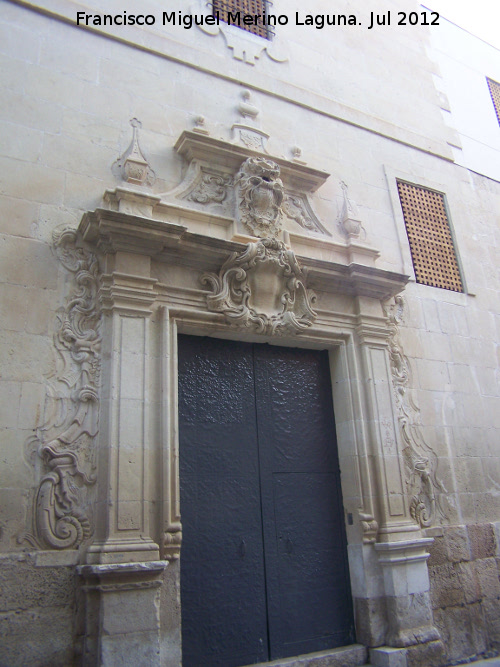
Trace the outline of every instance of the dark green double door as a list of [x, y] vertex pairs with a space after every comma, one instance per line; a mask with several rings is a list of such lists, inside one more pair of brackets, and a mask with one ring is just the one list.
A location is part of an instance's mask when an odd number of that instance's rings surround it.
[[341, 494], [327, 353], [188, 336], [179, 336], [179, 403], [181, 507], [183, 534], [181, 557], [181, 590], [183, 667], [234, 667], [351, 644], [354, 636]]

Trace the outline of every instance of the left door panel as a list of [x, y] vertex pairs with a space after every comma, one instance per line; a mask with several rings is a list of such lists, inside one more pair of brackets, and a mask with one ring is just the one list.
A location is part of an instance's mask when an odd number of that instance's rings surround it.
[[[235, 342], [179, 335], [178, 370], [179, 374], [180, 494], [184, 535], [182, 548], [181, 579], [183, 651], [183, 667], [214, 667], [222, 664], [226, 667], [261, 662], [268, 660], [267, 619], [255, 399], [252, 350], [250, 346]], [[215, 513], [220, 514], [217, 521], [213, 521]], [[213, 601], [207, 610], [206, 600]]]

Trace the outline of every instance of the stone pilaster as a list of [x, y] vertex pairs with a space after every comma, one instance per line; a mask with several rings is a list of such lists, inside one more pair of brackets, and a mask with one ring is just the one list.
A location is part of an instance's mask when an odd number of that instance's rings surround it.
[[[150, 524], [150, 488], [149, 477], [154, 449], [149, 417], [151, 405], [151, 385], [150, 378], [152, 358], [149, 348], [149, 331], [151, 307], [155, 299], [154, 281], [149, 278], [150, 257], [134, 256], [118, 251], [107, 259], [106, 268], [110, 271], [102, 276], [100, 296], [104, 315], [103, 384], [102, 426], [100, 436], [98, 461], [99, 479], [96, 539], [87, 552], [87, 563], [110, 563], [157, 560], [159, 556], [159, 548], [152, 535], [153, 530]], [[125, 265], [129, 266], [127, 274], [122, 270]]]
[[[388, 348], [388, 329], [384, 321], [380, 301], [358, 297], [359, 321], [357, 332], [364, 370], [369, 430], [373, 460], [374, 504], [377, 510], [378, 529], [372, 566], [379, 574], [379, 591], [383, 595], [386, 619], [384, 643], [393, 649], [402, 649], [396, 654], [394, 650], [374, 652], [375, 665], [438, 665], [442, 655], [442, 646], [439, 633], [434, 625], [430, 600], [427, 561], [429, 556], [427, 549], [433, 540], [422, 536], [420, 528], [411, 517], [407, 495], [403, 460]], [[378, 633], [372, 627], [367, 631], [373, 646], [381, 642], [382, 634], [379, 622]], [[376, 603], [377, 591], [372, 591], [368, 606], [376, 607], [380, 619], [380, 604]]]

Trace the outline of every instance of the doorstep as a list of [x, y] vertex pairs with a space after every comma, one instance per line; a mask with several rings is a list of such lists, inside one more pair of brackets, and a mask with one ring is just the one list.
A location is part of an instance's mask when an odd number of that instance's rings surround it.
[[348, 646], [289, 658], [281, 659], [274, 661], [250, 666], [252, 667], [360, 667], [365, 665], [368, 657], [368, 652], [365, 646], [355, 644]]

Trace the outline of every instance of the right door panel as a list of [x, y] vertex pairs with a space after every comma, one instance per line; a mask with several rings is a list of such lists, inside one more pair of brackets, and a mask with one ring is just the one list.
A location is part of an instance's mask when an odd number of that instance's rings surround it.
[[306, 653], [348, 644], [353, 640], [352, 611], [346, 545], [328, 357], [327, 352], [258, 345], [254, 350], [257, 428], [259, 452], [270, 646], [271, 659]]

